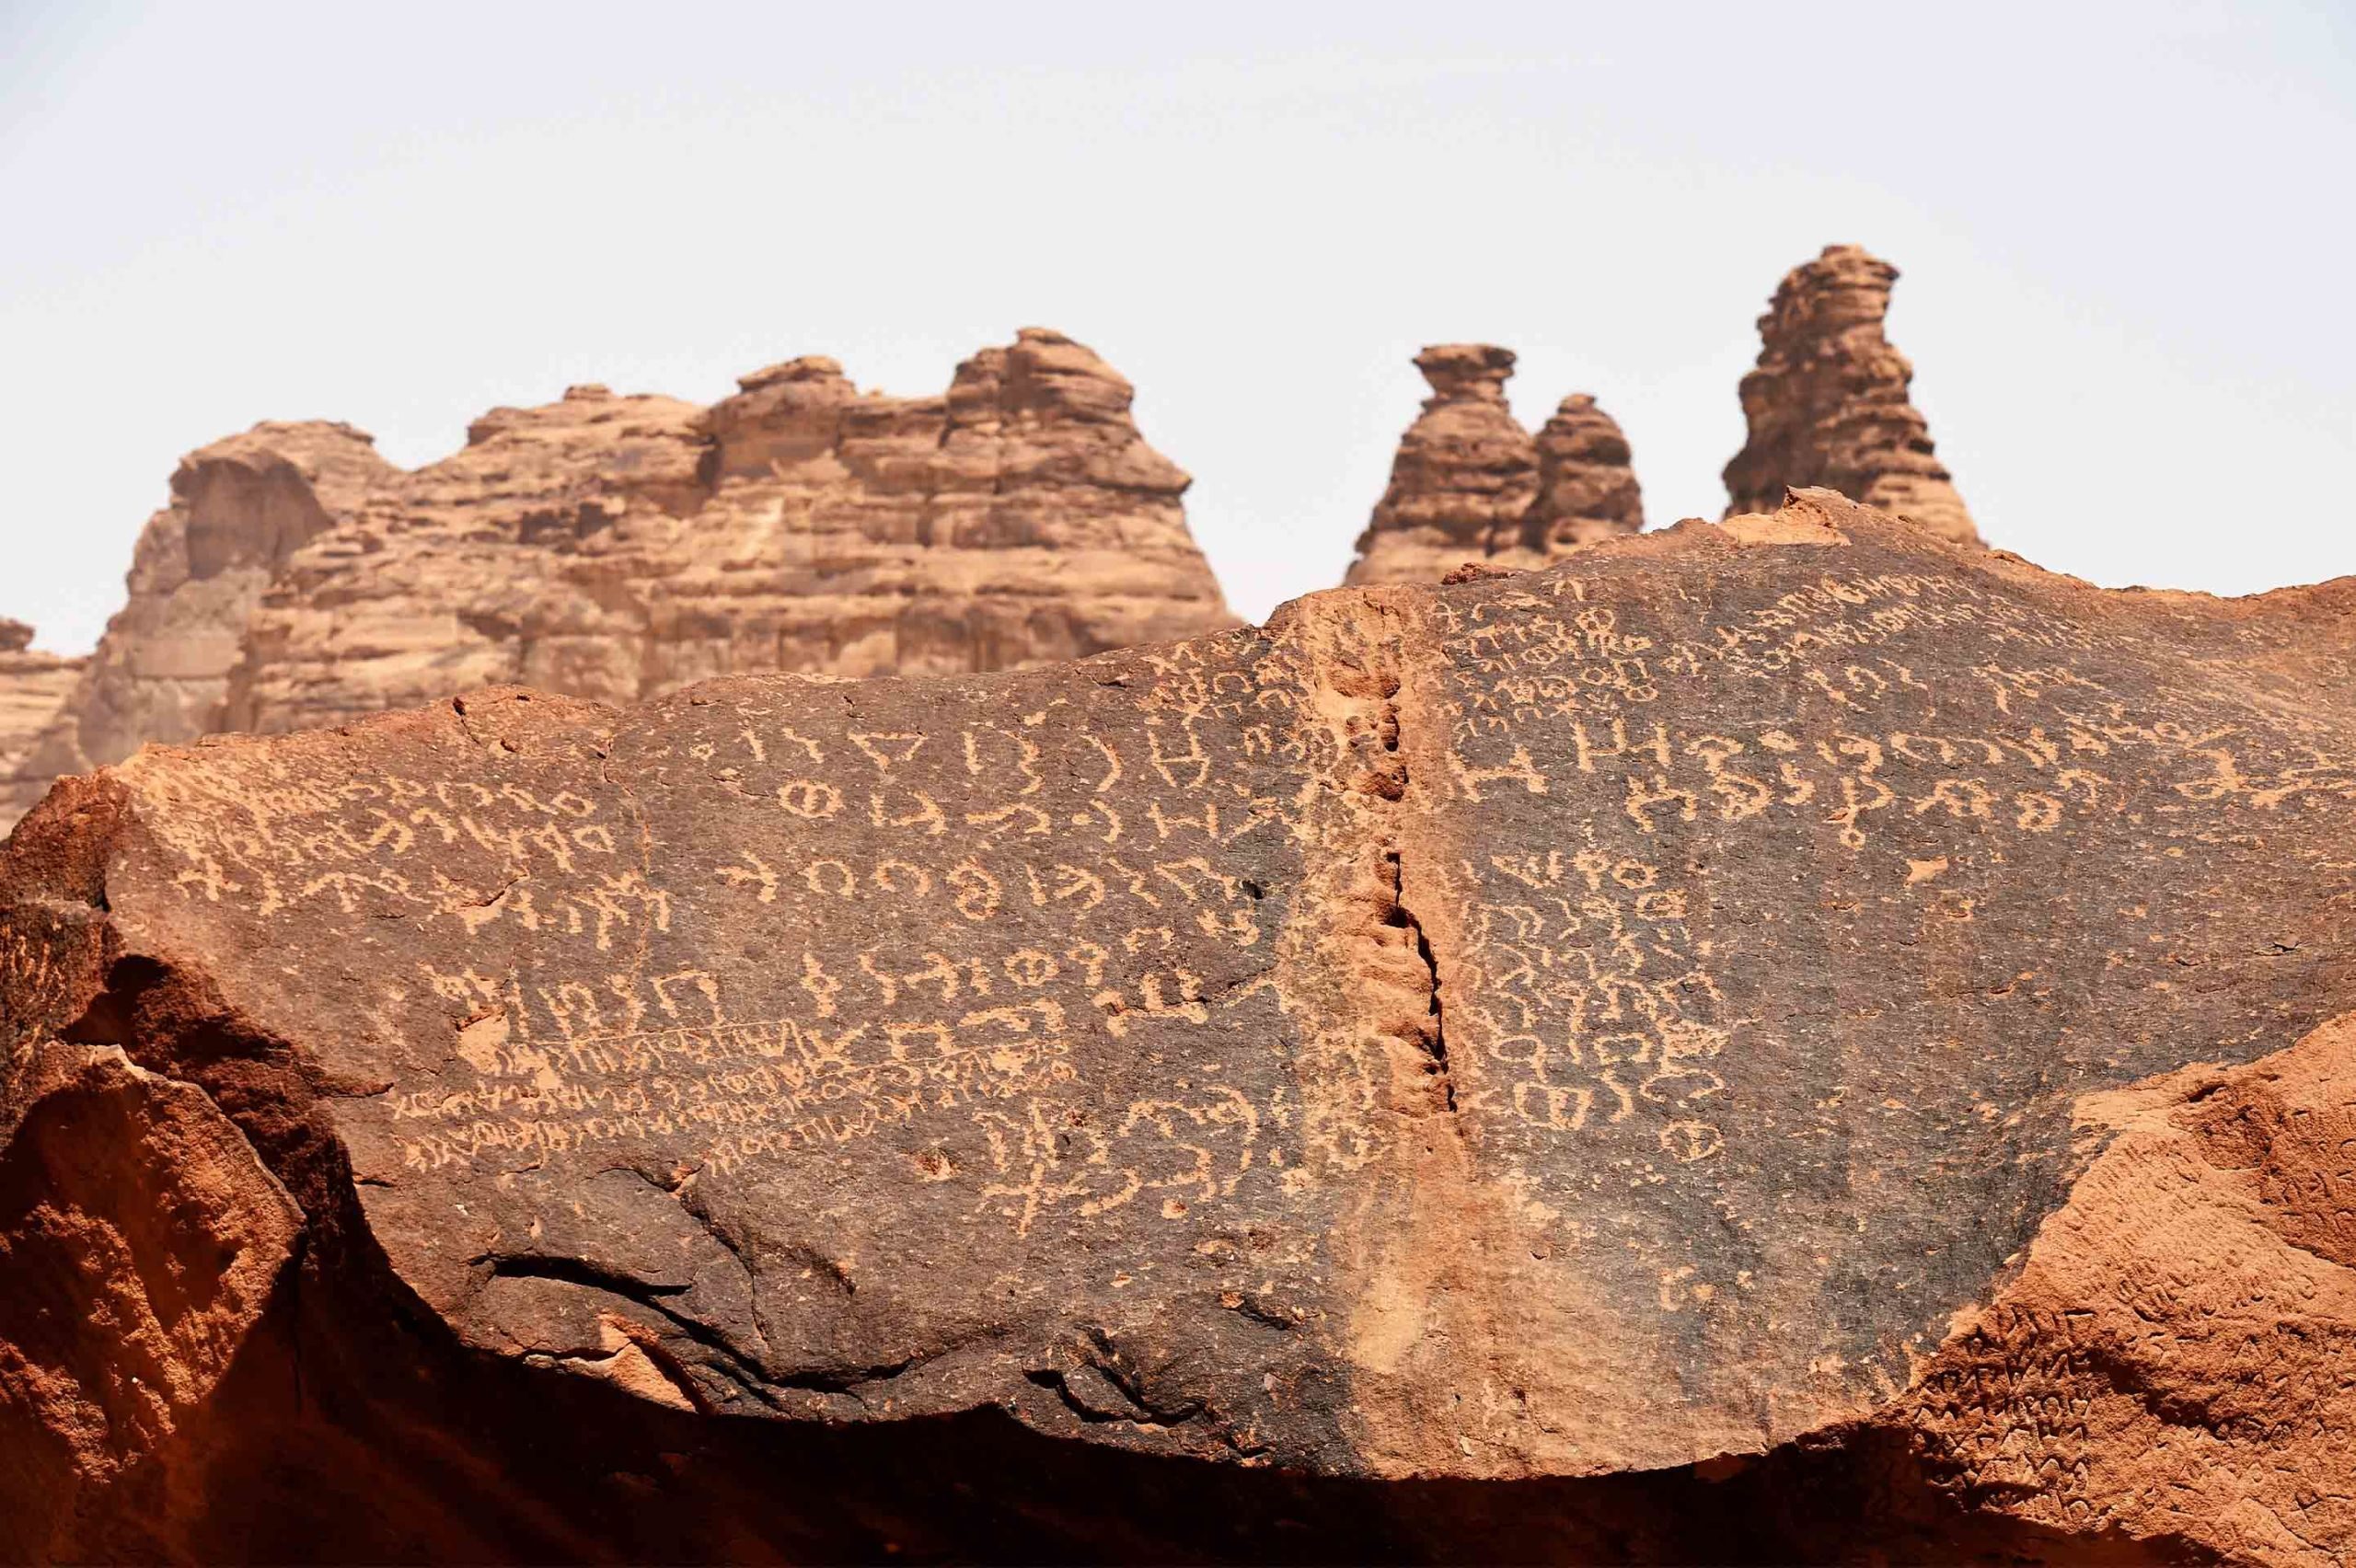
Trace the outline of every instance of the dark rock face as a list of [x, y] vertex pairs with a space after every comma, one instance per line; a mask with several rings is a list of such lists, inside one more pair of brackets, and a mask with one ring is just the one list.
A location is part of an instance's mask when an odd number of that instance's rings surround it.
[[[1541, 575], [1313, 596], [1257, 628], [995, 676], [909, 680], [723, 679], [629, 713], [506, 688], [335, 732], [156, 752], [57, 791], [24, 823], [0, 871], [9, 1105], [93, 1053], [221, 1107], [300, 1215], [301, 1240], [229, 1375], [166, 1435], [124, 1428], [87, 1445], [76, 1509], [2, 1472], [15, 1528], [40, 1551], [323, 1556], [1381, 1555], [1694, 1561], [1848, 1555], [2301, 1559], [2356, 1544], [2356, 1518], [2300, 1493], [2356, 1421], [2356, 1394], [2329, 1370], [2356, 1327], [2328, 1188], [2350, 953], [2343, 808], [2355, 790], [2343, 585], [2238, 602], [2092, 591], [1812, 492], [1767, 517], [1609, 545]], [[2319, 1377], [2278, 1431], [2223, 1397], [2235, 1356]], [[2210, 1435], [2153, 1453], [2154, 1412]], [[42, 1261], [43, 1289], [97, 1295], [94, 1284]]]

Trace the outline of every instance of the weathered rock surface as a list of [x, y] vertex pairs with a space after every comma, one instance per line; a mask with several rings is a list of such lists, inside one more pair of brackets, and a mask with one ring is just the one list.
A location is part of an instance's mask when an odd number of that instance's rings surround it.
[[1523, 525], [1523, 545], [1535, 555], [1533, 565], [1549, 564], [1580, 548], [1642, 530], [1644, 524], [1640, 490], [1633, 471], [1631, 447], [1618, 424], [1586, 393], [1566, 397], [1536, 436], [1539, 489]]
[[0, 828], [14, 821], [45, 792], [54, 775], [36, 768], [30, 755], [40, 736], [57, 719], [79, 680], [86, 661], [32, 650], [35, 628], [20, 620], [0, 618]]
[[1946, 469], [1936, 457], [1926, 421], [1909, 398], [1913, 368], [1885, 336], [1884, 322], [1898, 269], [1854, 246], [1832, 246], [1784, 276], [1759, 325], [1762, 345], [1756, 367], [1744, 377], [1739, 390], [1749, 432], [1746, 444], [1723, 472], [1729, 496], [1727, 516], [1773, 510], [1788, 488], [1819, 486], [1899, 515], [1958, 543], [1979, 544], [1981, 537]]
[[13, 818], [55, 776], [123, 759], [144, 741], [179, 743], [224, 728], [269, 732], [332, 724], [497, 681], [630, 704], [710, 675], [785, 670], [846, 675], [970, 672], [1031, 664], [1209, 631], [1233, 623], [1184, 518], [1187, 476], [1145, 443], [1129, 413], [1132, 387], [1091, 352], [1056, 332], [1032, 328], [964, 363], [945, 396], [901, 399], [857, 390], [831, 360], [806, 357], [743, 378], [741, 393], [711, 408], [584, 385], [540, 409], [496, 409], [472, 424], [463, 451], [412, 473], [384, 463], [365, 435], [339, 423], [264, 424], [183, 459], [170, 504], [146, 525], [129, 579], [130, 596], [70, 697], [26, 752]]
[[41, 1525], [109, 1510], [126, 1476], [211, 1420], [223, 1380], [258, 1327], [301, 1234], [304, 1216], [211, 1095], [196, 1085], [160, 1078], [131, 1064], [118, 1048], [50, 1044], [15, 1062], [0, 1093], [0, 1492], [11, 1505], [0, 1539], [11, 1561], [104, 1550], [96, 1540], [75, 1549]]
[[1233, 624], [1183, 517], [1187, 476], [1145, 444], [1130, 415], [1131, 386], [1091, 352], [1052, 331], [1033, 329], [964, 363], [945, 396], [904, 399], [858, 392], [833, 360], [803, 357], [743, 378], [741, 393], [710, 408], [583, 386], [544, 409], [495, 410], [472, 427], [466, 450], [403, 479], [353, 524], [300, 551], [263, 600], [226, 710], [231, 727], [268, 732], [309, 726], [444, 697], [472, 683], [512, 681], [608, 701], [636, 702], [714, 674], [789, 671], [837, 674], [968, 673], [1059, 660]]
[[1517, 422], [1503, 390], [1516, 360], [1511, 351], [1491, 345], [1454, 344], [1426, 347], [1415, 361], [1433, 390], [1421, 413], [1403, 436], [1387, 490], [1359, 541], [1346, 583], [1433, 582], [1467, 563], [1510, 571], [1541, 567], [1592, 542], [1641, 529], [1644, 518], [1626, 440], [1614, 421], [1585, 393], [1567, 398], [1535, 440]]
[[232, 669], [237, 662], [247, 619], [273, 578], [303, 545], [343, 522], [399, 473], [375, 453], [370, 437], [341, 423], [267, 422], [186, 455], [171, 478], [171, 504], [153, 515], [140, 536], [127, 581], [128, 603], [113, 618], [63, 708], [31, 748], [28, 771], [43, 779], [123, 759], [146, 740], [186, 741], [217, 727]]
[[[1256, 628], [1043, 670], [914, 680], [722, 679], [634, 711], [503, 688], [329, 732], [158, 750], [56, 791], [23, 824], [0, 865], [6, 1040], [0, 1235], [51, 1317], [1, 1320], [0, 1400], [33, 1462], [0, 1473], [0, 1555], [629, 1557], [1057, 1556], [2333, 1562], [2356, 1548], [2341, 1473], [2356, 1424], [2356, 1250], [2342, 1206], [2352, 1076], [2347, 813], [2356, 792], [2349, 582], [2241, 601], [2097, 591], [1815, 493], [1779, 511], [1602, 546], [1542, 575], [1315, 595]], [[208, 1329], [161, 1418], [81, 1418], [100, 1365], [57, 1314], [138, 1297], [213, 1235], [249, 1271], [189, 1308]], [[153, 1150], [153, 1192], [53, 1169], [65, 1137]], [[206, 1099], [243, 1135], [269, 1183], [199, 1125]], [[164, 1236], [110, 1252], [75, 1236]]]

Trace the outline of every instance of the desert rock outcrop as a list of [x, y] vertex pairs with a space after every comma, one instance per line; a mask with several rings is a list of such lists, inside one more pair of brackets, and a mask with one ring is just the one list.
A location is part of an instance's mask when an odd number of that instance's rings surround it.
[[632, 703], [710, 675], [784, 670], [850, 676], [996, 670], [1193, 635], [1233, 623], [1184, 518], [1186, 475], [1146, 444], [1129, 413], [1132, 387], [1091, 351], [1053, 331], [1033, 328], [963, 363], [946, 395], [906, 399], [858, 391], [831, 359], [801, 358], [743, 378], [739, 393], [712, 407], [582, 385], [546, 407], [494, 409], [472, 423], [460, 453], [410, 473], [385, 463], [365, 435], [339, 423], [266, 424], [190, 455], [140, 540], [121, 611], [60, 712], [24, 753], [17, 812], [54, 777], [124, 758], [142, 742], [183, 742], [219, 729], [278, 731], [330, 724], [502, 680], [615, 702]]
[[1833, 246], [1784, 276], [1759, 325], [1762, 344], [1757, 366], [1743, 377], [1739, 392], [1749, 432], [1745, 446], [1725, 469], [1729, 515], [1773, 511], [1788, 487], [1820, 486], [1906, 518], [1951, 541], [1978, 545], [1981, 537], [1932, 442], [1926, 421], [1910, 400], [1912, 366], [1888, 341], [1883, 326], [1898, 269], [1854, 246]]
[[1418, 418], [1403, 435], [1386, 491], [1358, 541], [1346, 583], [1430, 582], [1466, 564], [1511, 571], [1538, 567], [1590, 542], [1642, 528], [1641, 506], [1626, 443], [1617, 425], [1584, 394], [1566, 398], [1536, 440], [1515, 419], [1503, 392], [1517, 356], [1493, 345], [1450, 344], [1424, 348], [1415, 362], [1432, 389]]
[[127, 580], [128, 603], [112, 619], [61, 708], [30, 747], [25, 765], [35, 799], [49, 778], [121, 759], [147, 740], [185, 741], [217, 727], [231, 672], [237, 662], [248, 617], [276, 574], [303, 545], [352, 517], [363, 502], [399, 475], [375, 453], [370, 437], [341, 423], [271, 421], [185, 455], [171, 478], [171, 504], [153, 515], [141, 533]]
[[1187, 476], [1145, 444], [1130, 416], [1131, 386], [1086, 347], [1034, 328], [964, 363], [945, 396], [903, 398], [858, 392], [833, 360], [805, 357], [744, 377], [740, 393], [710, 408], [579, 386], [544, 409], [496, 410], [472, 427], [465, 451], [410, 476], [354, 523], [296, 554], [256, 613], [226, 716], [234, 728], [279, 732], [430, 699], [470, 684], [506, 680], [615, 702], [635, 702], [710, 675], [781, 670], [850, 676], [997, 670], [1194, 634], [1232, 622], [1183, 517]]
[[1563, 401], [1537, 435], [1538, 489], [1521, 529], [1524, 548], [1536, 556], [1532, 565], [1548, 564], [1587, 545], [1641, 531], [1644, 522], [1640, 490], [1633, 470], [1630, 446], [1619, 425], [1587, 394], [1572, 394]]
[[[2345, 895], [2352, 583], [2236, 600], [2096, 591], [1810, 490], [1778, 511], [1600, 545], [1542, 574], [1318, 594], [1253, 628], [1039, 670], [854, 683], [728, 678], [631, 711], [504, 687], [329, 732], [157, 750], [52, 792], [0, 855], [0, 1242], [54, 1310], [135, 1297], [195, 1236], [224, 1236], [204, 1341], [156, 1420], [74, 1425], [103, 1366], [62, 1330], [0, 1315], [0, 1409], [35, 1464], [0, 1472], [0, 1553], [661, 1558], [1402, 1556], [1685, 1562], [1862, 1558], [2326, 1563], [2356, 1548], [2339, 1479], [2356, 1418], [2343, 1147], [2356, 926]], [[166, 1228], [100, 1174], [67, 1193], [49, 1154], [66, 1136], [155, 1150]], [[202, 1094], [253, 1151], [249, 1172], [187, 1096]], [[169, 1236], [146, 1251], [75, 1245], [100, 1233]]]

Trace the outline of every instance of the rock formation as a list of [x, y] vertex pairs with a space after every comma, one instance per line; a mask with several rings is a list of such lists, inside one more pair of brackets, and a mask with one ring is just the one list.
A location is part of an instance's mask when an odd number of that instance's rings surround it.
[[171, 478], [171, 503], [151, 518], [140, 536], [127, 582], [128, 602], [113, 618], [63, 709], [32, 747], [29, 769], [42, 779], [122, 759], [146, 740], [184, 741], [216, 728], [247, 620], [271, 580], [301, 546], [350, 519], [364, 502], [398, 474], [375, 452], [370, 437], [341, 423], [270, 421], [188, 455]]
[[[2342, 1562], [2356, 1547], [2344, 1462], [2356, 1420], [2356, 1246], [2344, 1215], [2356, 924], [2346, 892], [2353, 582], [2239, 601], [2090, 589], [1810, 490], [1778, 511], [1606, 544], [1540, 575], [1318, 594], [1253, 628], [1034, 671], [859, 683], [728, 678], [631, 711], [504, 687], [326, 732], [159, 749], [55, 790], [0, 857], [0, 1556], [254, 1559], [1430, 1558], [1655, 1561]], [[823, 366], [755, 387], [823, 407]]]
[[283, 731], [433, 698], [469, 684], [506, 680], [617, 702], [636, 702], [708, 675], [782, 670], [849, 675], [969, 672], [1011, 667], [1197, 633], [1232, 622], [1184, 519], [1184, 474], [1145, 444], [1129, 415], [1131, 387], [1091, 352], [1057, 333], [1033, 329], [962, 363], [946, 396], [902, 399], [858, 392], [833, 360], [804, 357], [743, 378], [741, 393], [710, 408], [579, 386], [545, 409], [497, 410], [474, 425], [465, 451], [412, 475], [352, 525], [297, 553], [256, 615], [226, 717], [238, 729]]
[[1728, 515], [1772, 510], [1789, 487], [1823, 487], [1901, 516], [1955, 542], [1978, 545], [1980, 536], [1946, 467], [1936, 458], [1925, 420], [1909, 399], [1912, 367], [1885, 337], [1884, 321], [1898, 269], [1854, 246], [1833, 246], [1784, 276], [1759, 326], [1762, 344], [1757, 366], [1741, 381], [1740, 395], [1749, 432], [1747, 444], [1723, 472], [1729, 494]]
[[17, 818], [45, 792], [54, 773], [36, 769], [30, 755], [39, 738], [56, 720], [81, 674], [86, 661], [31, 650], [35, 628], [21, 621], [0, 617], [0, 828]]
[[1435, 581], [1467, 563], [1517, 571], [1541, 566], [1588, 543], [1642, 529], [1641, 502], [1625, 437], [1587, 394], [1566, 398], [1536, 441], [1518, 423], [1503, 393], [1516, 359], [1511, 351], [1489, 345], [1458, 344], [1428, 346], [1415, 360], [1433, 391], [1402, 440], [1388, 487], [1358, 544], [1345, 581], [1354, 585]]
[[1052, 331], [1034, 329], [961, 364], [946, 396], [909, 399], [859, 393], [831, 360], [804, 358], [743, 378], [741, 393], [711, 408], [581, 386], [545, 408], [495, 409], [472, 424], [463, 451], [412, 473], [395, 469], [347, 425], [269, 423], [190, 455], [173, 479], [173, 503], [148, 524], [130, 577], [130, 600], [24, 770], [39, 780], [126, 757], [143, 741], [182, 742], [220, 728], [272, 732], [336, 722], [501, 680], [628, 704], [712, 674], [783, 670], [847, 675], [994, 670], [1191, 635], [1232, 623], [1183, 517], [1187, 476], [1145, 444], [1129, 414], [1131, 386], [1088, 350]]
[[1639, 486], [1633, 472], [1630, 446], [1619, 426], [1587, 393], [1566, 397], [1537, 435], [1538, 490], [1523, 523], [1522, 545], [1536, 557], [1531, 565], [1548, 564], [1582, 547], [1641, 530], [1644, 523]]

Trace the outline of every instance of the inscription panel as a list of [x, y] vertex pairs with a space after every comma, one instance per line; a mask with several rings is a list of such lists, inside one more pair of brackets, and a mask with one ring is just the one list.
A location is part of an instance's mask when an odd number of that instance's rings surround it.
[[2113, 595], [1937, 548], [1862, 517], [1845, 544], [1737, 548], [1715, 531], [1605, 549], [1542, 575], [1306, 600], [1261, 630], [986, 679], [719, 682], [632, 715], [508, 691], [326, 734], [147, 755], [128, 766], [103, 917], [123, 952], [202, 978], [241, 1032], [294, 1045], [328, 1092], [371, 1227], [398, 1276], [478, 1347], [607, 1375], [699, 1408], [864, 1420], [1003, 1403], [1047, 1429], [1148, 1447], [1351, 1472], [1522, 1475], [1685, 1463], [1850, 1419], [1904, 1387], [1960, 1309], [1984, 1297], [2083, 1166], [2073, 1101], [2199, 1060], [2249, 1061], [2346, 1007], [2356, 746], [2343, 653], [2265, 611]]
[[2356, 791], [2356, 747], [2288, 702], [2256, 703], [2247, 681], [2139, 642], [2131, 628], [2073, 616], [1961, 564], [1933, 572], [1866, 544], [1774, 551], [1796, 570], [1761, 573], [1750, 550], [1720, 567], [1635, 560], [1443, 592], [1434, 616], [1446, 666], [1430, 688], [1448, 808], [1421, 863], [1443, 917], [1441, 983], [1457, 1098], [1480, 1179], [1532, 1196], [1550, 1266], [1626, 1304], [1666, 1382], [1660, 1418], [1694, 1399], [1693, 1366], [1751, 1367], [1763, 1427], [1806, 1424], [1838, 1399], [1897, 1388], [2059, 1202], [2083, 1159], [2069, 1126], [2074, 1096], [2202, 1060], [2240, 1061], [2287, 1045], [2345, 1002], [2347, 828]]
[[[1292, 660], [1248, 634], [1104, 664], [1096, 685], [1062, 672], [960, 682], [719, 682], [651, 711], [618, 737], [537, 698], [478, 698], [455, 725], [400, 733], [401, 772], [321, 767], [338, 743], [306, 736], [217, 769], [159, 769], [139, 781], [161, 838], [158, 924], [213, 926], [225, 946], [289, 918], [326, 932], [348, 968], [330, 981], [313, 964], [276, 975], [278, 1009], [341, 1006], [337, 1076], [389, 1087], [341, 1102], [364, 1197], [406, 1274], [471, 1336], [499, 1348], [553, 1349], [568, 1332], [544, 1297], [560, 1279], [620, 1297], [716, 1407], [912, 1412], [1004, 1395], [1010, 1361], [1045, 1418], [1165, 1427], [1168, 1401], [1218, 1408], [1172, 1440], [1248, 1457], [1263, 1448], [1274, 1389], [1296, 1412], [1323, 1398], [1308, 1345], [1323, 1316], [1325, 1205], [1305, 1134], [1324, 1118], [1300, 1079], [1281, 982], [1313, 803], [1335, 751], [1322, 725], [1299, 721]], [[1191, 1346], [1180, 1395], [1159, 1391], [1153, 1370], [1176, 1343]], [[618, 1193], [584, 1226], [582, 1193]]]

